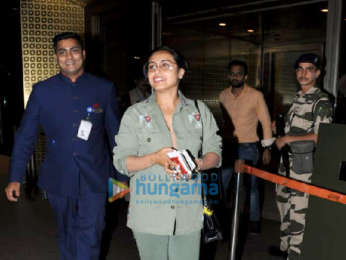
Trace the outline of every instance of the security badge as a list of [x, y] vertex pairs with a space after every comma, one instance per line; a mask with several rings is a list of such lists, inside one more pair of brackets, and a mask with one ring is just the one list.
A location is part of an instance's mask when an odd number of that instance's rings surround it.
[[90, 114], [93, 113], [101, 113], [103, 112], [102, 108], [99, 107], [99, 104], [94, 104], [93, 107], [87, 107], [87, 110], [86, 108], [88, 114], [85, 120], [81, 120], [78, 130], [77, 137], [86, 141], [87, 141], [91, 132], [92, 126], [93, 126], [91, 121], [90, 120]]
[[86, 141], [88, 140], [92, 127], [92, 123], [90, 121], [86, 120], [81, 120], [78, 131], [77, 137]]

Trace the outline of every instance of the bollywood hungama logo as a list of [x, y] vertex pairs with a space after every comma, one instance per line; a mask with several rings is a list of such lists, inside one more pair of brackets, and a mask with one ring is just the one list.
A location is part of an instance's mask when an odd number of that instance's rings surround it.
[[[201, 173], [203, 174], [196, 175], [195, 178], [188, 181], [184, 180], [172, 180], [167, 174], [164, 178], [161, 174], [142, 174], [135, 182], [135, 186], [133, 191], [138, 195], [150, 195], [154, 196], [161, 195], [167, 195], [171, 197], [180, 198], [182, 197], [196, 194], [201, 195], [203, 185], [203, 191], [205, 195], [215, 196], [219, 194], [218, 179], [217, 173], [213, 173], [209, 174]], [[208, 185], [205, 183], [208, 182]]]

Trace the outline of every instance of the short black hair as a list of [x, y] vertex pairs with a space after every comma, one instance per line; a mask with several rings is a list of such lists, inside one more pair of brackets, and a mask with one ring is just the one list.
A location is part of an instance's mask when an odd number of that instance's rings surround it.
[[230, 71], [233, 66], [239, 66], [243, 68], [244, 74], [245, 76], [248, 75], [248, 67], [246, 63], [246, 62], [239, 60], [231, 60], [228, 65], [228, 71]]
[[53, 45], [55, 53], [57, 50], [57, 45], [59, 41], [67, 39], [73, 39], [77, 41], [83, 51], [84, 49], [84, 45], [81, 36], [79, 34], [72, 32], [64, 32], [56, 35], [55, 36], [53, 39]]
[[[172, 55], [174, 60], [179, 68], [183, 68], [185, 71], [186, 73], [189, 68], [189, 64], [188, 63], [182, 54], [172, 48], [163, 45], [151, 51], [148, 56], [148, 59], [155, 53], [159, 51], [166, 51]], [[147, 78], [147, 74], [148, 72], [147, 68], [148, 62], [147, 62], [144, 64], [143, 71], [145, 78]]]

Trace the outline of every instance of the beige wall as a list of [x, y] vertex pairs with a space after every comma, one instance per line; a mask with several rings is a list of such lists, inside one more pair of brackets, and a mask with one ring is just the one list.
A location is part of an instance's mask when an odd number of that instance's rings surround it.
[[66, 31], [72, 31], [80, 34], [84, 36], [85, 26], [84, 9], [84, 5], [82, 1], [54, 0], [21, 0], [20, 8], [21, 16], [22, 57], [23, 73], [23, 82], [24, 104], [25, 106], [32, 89], [32, 84], [56, 74], [59, 70], [53, 57], [52, 38], [58, 33]]

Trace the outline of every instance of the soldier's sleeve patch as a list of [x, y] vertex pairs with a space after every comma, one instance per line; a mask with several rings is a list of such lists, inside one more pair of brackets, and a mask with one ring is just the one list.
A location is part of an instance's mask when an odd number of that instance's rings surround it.
[[321, 121], [324, 121], [330, 119], [331, 121], [333, 114], [333, 109], [331, 103], [327, 100], [320, 100], [316, 105], [315, 109], [314, 110], [314, 117], [315, 119], [319, 117], [320, 117]]

